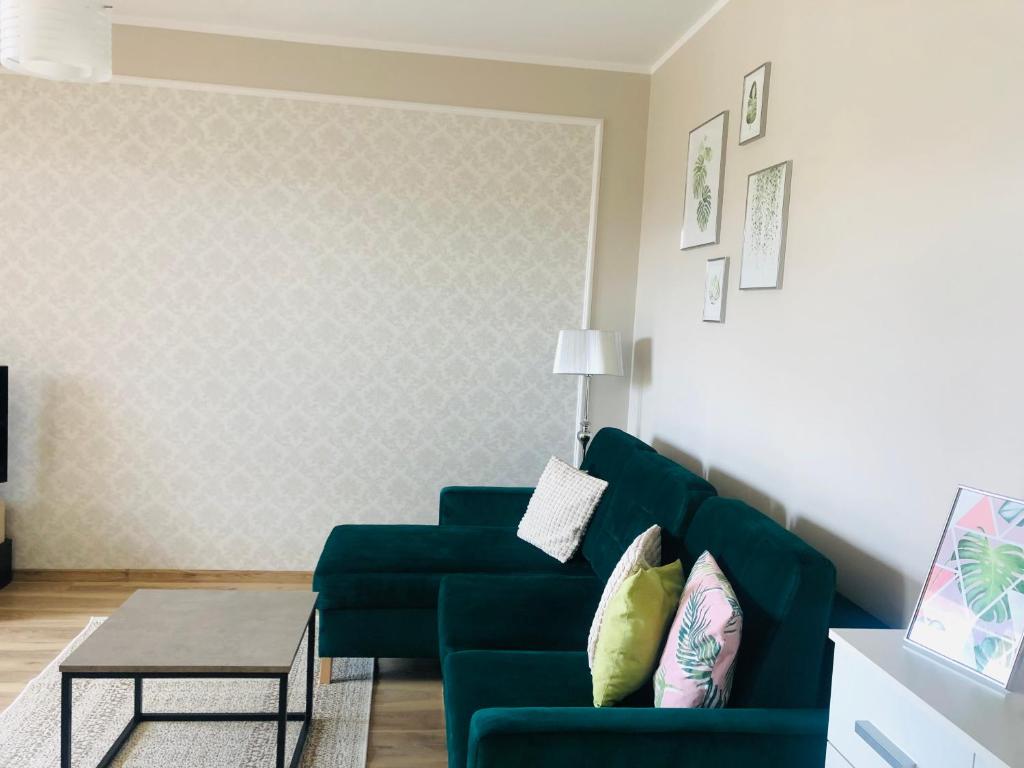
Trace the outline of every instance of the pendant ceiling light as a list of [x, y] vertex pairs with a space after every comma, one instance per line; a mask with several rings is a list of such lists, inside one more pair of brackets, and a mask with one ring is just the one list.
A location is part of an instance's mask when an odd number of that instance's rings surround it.
[[0, 0], [0, 65], [14, 72], [60, 81], [93, 83], [110, 81], [112, 75], [111, 52], [111, 22], [109, 8], [102, 0]]

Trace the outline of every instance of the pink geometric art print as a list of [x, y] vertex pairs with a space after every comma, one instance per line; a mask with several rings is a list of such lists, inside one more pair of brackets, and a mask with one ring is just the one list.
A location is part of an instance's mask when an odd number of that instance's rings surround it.
[[960, 487], [907, 634], [908, 642], [980, 675], [1004, 687], [1008, 686], [1024, 637], [1024, 502], [965, 487]]

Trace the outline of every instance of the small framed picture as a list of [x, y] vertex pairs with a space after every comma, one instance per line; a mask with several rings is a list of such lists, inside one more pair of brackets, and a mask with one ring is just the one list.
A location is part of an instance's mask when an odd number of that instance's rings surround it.
[[707, 260], [704, 292], [703, 321], [720, 323], [724, 321], [725, 306], [727, 290], [728, 257], [723, 257]]
[[745, 222], [744, 227], [739, 289], [781, 288], [782, 270], [786, 239], [792, 162], [786, 161], [753, 173], [748, 178]]
[[961, 486], [957, 492], [938, 547], [906, 635], [907, 643], [1002, 688], [1009, 685], [1019, 664], [1024, 627], [1024, 501]]
[[680, 248], [685, 249], [717, 243], [719, 236], [726, 140], [728, 125], [728, 112], [722, 112], [691, 131], [689, 137], [684, 198], [684, 212]]
[[767, 109], [771, 64], [766, 62], [745, 76], [743, 82], [743, 92], [740, 112], [741, 118], [739, 122], [739, 144], [742, 145], [765, 136], [767, 117]]

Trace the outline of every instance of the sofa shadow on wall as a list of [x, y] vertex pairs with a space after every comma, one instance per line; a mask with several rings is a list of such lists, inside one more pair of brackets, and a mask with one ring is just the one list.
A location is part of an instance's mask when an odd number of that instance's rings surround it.
[[781, 503], [766, 493], [747, 484], [729, 473], [714, 467], [705, 468], [699, 458], [660, 438], [656, 437], [652, 442], [653, 447], [659, 452], [708, 480], [722, 496], [738, 499], [758, 510], [783, 527], [787, 527], [787, 510]]
[[[790, 514], [785, 505], [771, 495], [716, 467], [704, 468], [700, 459], [675, 445], [656, 437], [651, 443], [657, 451], [707, 479], [722, 496], [739, 499], [765, 514], [769, 518], [786, 528], [831, 559], [837, 567], [839, 591], [863, 605], [864, 609], [876, 616], [889, 626], [900, 627], [905, 625], [905, 618], [911, 612], [921, 586], [890, 566], [839, 537], [825, 527], [797, 514]], [[863, 601], [863, 595], [871, 595], [871, 602]]]
[[788, 510], [779, 500], [760, 489], [752, 486], [739, 478], [716, 467], [708, 467], [706, 475], [708, 481], [723, 495], [741, 500], [764, 514], [783, 527], [788, 527]]
[[861, 605], [890, 627], [905, 627], [916, 602], [921, 585], [889, 565], [837, 536], [833, 532], [806, 518], [796, 516], [789, 523], [788, 528], [809, 544], [827, 555], [837, 565], [839, 588], [842, 592], [855, 600], [864, 595], [871, 595], [871, 603]]

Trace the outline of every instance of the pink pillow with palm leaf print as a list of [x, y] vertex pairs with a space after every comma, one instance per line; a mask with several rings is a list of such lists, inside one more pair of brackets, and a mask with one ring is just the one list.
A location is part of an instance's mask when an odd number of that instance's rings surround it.
[[742, 610], [731, 586], [711, 554], [705, 551], [698, 559], [689, 575], [654, 678], [655, 706], [666, 708], [720, 708], [725, 706], [730, 695], [742, 628]]

